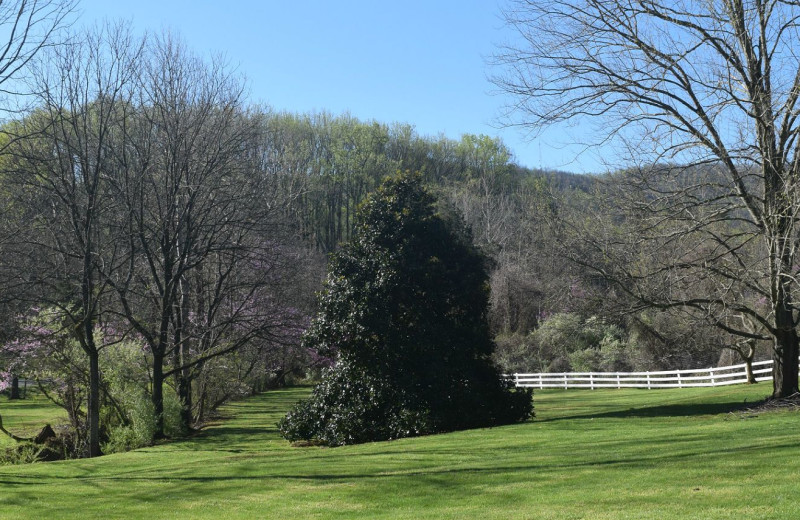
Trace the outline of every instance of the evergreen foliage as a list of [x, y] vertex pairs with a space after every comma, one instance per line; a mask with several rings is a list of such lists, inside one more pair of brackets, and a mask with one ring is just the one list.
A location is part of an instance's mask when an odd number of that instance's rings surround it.
[[476, 250], [465, 227], [435, 213], [435, 199], [422, 187], [420, 175], [405, 173], [389, 179], [361, 206], [352, 240], [333, 255], [325, 288], [320, 296], [321, 311], [304, 337], [305, 345], [338, 360], [308, 401], [299, 403], [279, 425], [288, 440], [312, 440], [331, 445], [339, 445], [502, 424], [525, 420], [532, 415], [532, 399], [529, 391], [512, 391], [502, 380], [491, 359], [494, 347], [488, 324], [488, 276], [484, 257]]

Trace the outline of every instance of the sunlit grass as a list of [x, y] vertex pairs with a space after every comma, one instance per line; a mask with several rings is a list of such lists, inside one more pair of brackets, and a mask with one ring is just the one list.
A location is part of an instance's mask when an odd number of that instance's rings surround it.
[[[66, 421], [66, 414], [64, 410], [53, 404], [37, 391], [28, 390], [25, 399], [17, 400], [10, 400], [4, 395], [0, 395], [0, 413], [5, 428], [15, 435], [25, 438], [35, 436], [45, 424], [54, 424]], [[13, 445], [15, 441], [0, 432], [0, 449]]]
[[293, 448], [279, 437], [274, 423], [307, 389], [282, 390], [230, 405], [224, 411], [229, 418], [190, 439], [98, 459], [0, 468], [0, 518], [341, 518], [565, 518], [795, 518], [800, 508], [800, 435], [798, 415], [787, 411], [746, 417], [729, 411], [764, 397], [771, 389], [765, 384], [717, 389], [542, 391], [535, 395], [537, 418], [526, 424], [339, 448]]

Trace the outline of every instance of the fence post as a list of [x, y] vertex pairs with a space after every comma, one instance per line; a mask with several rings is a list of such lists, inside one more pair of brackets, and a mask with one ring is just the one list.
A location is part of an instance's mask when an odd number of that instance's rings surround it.
[[590, 384], [590, 389], [593, 390], [594, 390], [593, 375], [593, 373], [591, 373], [589, 374]]
[[618, 372], [616, 373], [617, 385], [617, 389], [621, 389], [621, 382], [620, 373]]
[[543, 383], [543, 374], [541, 373], [539, 373], [539, 389], [543, 389], [544, 388]]
[[651, 389], [650, 375], [649, 370], [647, 373], [646, 371], [647, 387], [649, 389]]
[[711, 383], [712, 386], [716, 386], [714, 374], [714, 370], [713, 368], [709, 368], [710, 377]]
[[568, 377], [567, 373], [564, 373], [564, 389], [568, 389]]
[[677, 370], [676, 372], [677, 376], [678, 386], [680, 388], [682, 388], [682, 382], [680, 370]]

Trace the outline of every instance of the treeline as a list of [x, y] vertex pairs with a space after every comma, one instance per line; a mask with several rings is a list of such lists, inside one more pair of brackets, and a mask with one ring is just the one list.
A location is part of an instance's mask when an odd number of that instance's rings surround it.
[[[550, 249], [567, 267], [562, 273], [562, 285], [569, 278], [569, 305], [551, 305], [546, 316], [531, 331], [514, 331], [498, 336], [500, 361], [511, 371], [629, 371], [697, 368], [767, 359], [772, 345], [762, 315], [769, 315], [766, 267], [770, 260], [759, 249], [758, 229], [749, 219], [746, 207], [730, 203], [739, 186], [725, 175], [719, 163], [710, 162], [691, 165], [647, 164], [595, 177], [595, 189], [588, 196], [564, 195], [556, 205], [559, 213], [549, 230]], [[764, 192], [756, 175], [744, 175], [740, 182], [753, 192]]]
[[[265, 125], [266, 169], [294, 184], [295, 198], [292, 205], [292, 219], [298, 223], [301, 234], [317, 249], [323, 252], [331, 252], [350, 237], [356, 207], [389, 173], [397, 171], [420, 171], [430, 185], [453, 190], [458, 186], [471, 185], [476, 196], [510, 195], [526, 189], [540, 189], [545, 185], [561, 190], [590, 190], [593, 184], [590, 177], [555, 171], [534, 171], [514, 165], [510, 150], [498, 139], [482, 135], [465, 135], [459, 140], [418, 135], [411, 124], [395, 123], [363, 122], [348, 115], [334, 116], [328, 113], [302, 114], [267, 112], [264, 116]], [[496, 221], [499, 215], [492, 215], [491, 219]]]
[[[304, 194], [292, 205], [304, 238], [320, 252], [330, 252], [349, 237], [354, 209], [360, 200], [378, 184], [386, 171], [407, 170], [420, 171], [439, 198], [466, 221], [475, 241], [492, 259], [491, 302], [490, 320], [498, 345], [497, 359], [507, 371], [648, 370], [703, 367], [769, 355], [766, 348], [750, 350], [751, 344], [716, 329], [714, 322], [681, 308], [657, 308], [644, 305], [598, 272], [581, 263], [580, 257], [590, 237], [638, 236], [637, 218], [628, 211], [633, 199], [645, 203], [656, 199], [659, 193], [685, 190], [691, 198], [713, 199], [727, 188], [712, 164], [687, 168], [668, 166], [649, 167], [649, 185], [634, 187], [638, 172], [628, 170], [595, 176], [527, 169], [514, 163], [512, 154], [499, 139], [465, 134], [460, 140], [417, 136], [410, 125], [362, 122], [347, 116], [278, 114], [270, 115], [275, 136], [285, 149], [310, 151], [305, 154], [291, 153], [291, 158], [305, 157], [303, 178]], [[641, 249], [637, 257], [619, 258], [619, 267], [630, 267], [654, 252]], [[656, 253], [668, 257], [669, 249]], [[653, 278], [653, 291], [660, 289]], [[284, 173], [290, 168], [276, 167]]]
[[532, 170], [515, 165], [511, 151], [498, 139], [470, 134], [455, 139], [417, 135], [412, 125], [361, 121], [348, 115], [284, 113], [248, 103], [242, 81], [222, 62], [202, 60], [171, 36], [138, 38], [124, 25], [110, 24], [43, 51], [32, 64], [26, 83], [32, 106], [2, 128], [0, 263], [2, 290], [0, 385], [16, 396], [20, 380], [32, 382], [69, 413], [70, 428], [61, 435], [64, 452], [90, 456], [146, 444], [159, 437], [177, 435], [199, 425], [225, 400], [309, 376], [332, 361], [300, 347], [300, 336], [316, 311], [313, 297], [324, 275], [326, 256], [352, 235], [356, 207], [389, 173], [418, 170], [445, 207], [441, 214], [463, 217], [476, 244], [492, 259], [490, 325], [498, 343], [497, 359], [507, 371], [649, 368], [686, 368], [715, 362], [726, 339], [707, 334], [707, 325], [662, 311], [639, 308], [605, 279], [575, 261], [578, 222], [591, 222], [595, 233], [624, 233], [630, 217], [600, 210], [615, 207], [625, 199], [606, 182], [614, 178]]
[[[32, 63], [26, 83], [32, 107], [2, 128], [0, 167], [3, 222], [0, 258], [3, 312], [2, 383], [16, 397], [20, 380], [32, 382], [69, 413], [71, 429], [62, 436], [64, 452], [90, 456], [140, 445], [166, 435], [176, 435], [204, 421], [208, 413], [228, 398], [285, 383], [331, 361], [299, 348], [299, 337], [314, 311], [311, 302], [323, 276], [325, 256], [351, 235], [356, 206], [385, 176], [399, 170], [421, 171], [472, 224], [480, 241], [498, 257], [521, 254], [508, 251], [527, 210], [547, 204], [547, 178], [512, 165], [510, 151], [497, 139], [468, 135], [459, 140], [418, 136], [410, 125], [359, 121], [349, 116], [283, 114], [247, 103], [242, 81], [221, 62], [202, 60], [170, 35], [136, 38], [126, 25], [109, 24], [42, 51]], [[507, 322], [524, 327], [517, 296], [506, 296]]]

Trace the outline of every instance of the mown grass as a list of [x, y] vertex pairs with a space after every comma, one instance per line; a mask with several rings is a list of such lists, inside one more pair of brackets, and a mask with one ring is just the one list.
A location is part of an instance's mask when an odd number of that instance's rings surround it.
[[[17, 436], [25, 438], [32, 437], [39, 433], [45, 424], [54, 424], [66, 421], [66, 414], [64, 410], [54, 405], [39, 392], [34, 390], [29, 390], [25, 399], [17, 400], [9, 400], [5, 395], [0, 395], [0, 413], [5, 428]], [[0, 450], [13, 445], [15, 441], [0, 432]]]
[[97, 459], [0, 468], [0, 518], [225, 518], [402, 518], [605, 519], [648, 518], [796, 518], [800, 507], [800, 422], [797, 413], [777, 412], [752, 416], [728, 412], [765, 396], [771, 388], [763, 384], [718, 389], [565, 391], [541, 391], [536, 394], [537, 419], [526, 424], [340, 448], [295, 448], [279, 438], [274, 423], [307, 389], [282, 390], [230, 405], [224, 411], [230, 418], [190, 439]]

